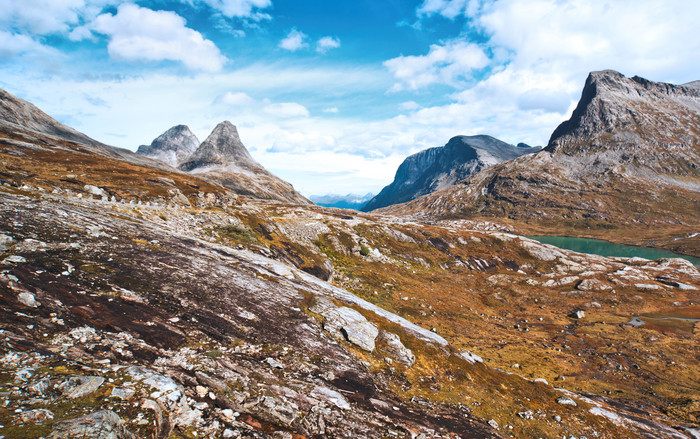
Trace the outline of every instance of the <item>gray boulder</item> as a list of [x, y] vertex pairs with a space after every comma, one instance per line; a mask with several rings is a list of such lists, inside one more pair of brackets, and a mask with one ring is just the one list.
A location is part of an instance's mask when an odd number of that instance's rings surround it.
[[136, 437], [124, 427], [124, 421], [114, 412], [110, 410], [103, 410], [84, 416], [64, 421], [54, 425], [52, 433], [47, 437], [51, 439], [136, 439]]
[[337, 307], [325, 310], [322, 314], [325, 320], [323, 326], [326, 330], [337, 338], [341, 339], [343, 338], [365, 350], [371, 352], [375, 349], [375, 341], [379, 333], [378, 328], [372, 323], [367, 321], [365, 317], [358, 312], [348, 307]]
[[412, 351], [404, 346], [398, 335], [384, 331], [380, 331], [380, 340], [386, 343], [386, 349], [388, 354], [395, 360], [409, 367], [415, 363], [415, 356]]

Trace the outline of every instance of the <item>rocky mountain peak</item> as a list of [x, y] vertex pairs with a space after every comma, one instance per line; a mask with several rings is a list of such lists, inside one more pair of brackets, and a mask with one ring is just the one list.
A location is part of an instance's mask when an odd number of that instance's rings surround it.
[[149, 145], [140, 145], [136, 153], [167, 163], [171, 166], [176, 167], [185, 161], [196, 151], [200, 144], [199, 140], [186, 125], [178, 125], [169, 129], [158, 137]]
[[401, 203], [451, 186], [486, 167], [530, 153], [538, 151], [540, 148], [526, 148], [514, 146], [487, 135], [477, 135], [473, 136], [457, 136], [450, 139], [446, 145], [425, 150], [410, 156], [399, 166], [393, 182], [385, 188], [362, 209], [368, 211], [395, 204]]
[[185, 162], [180, 165], [180, 168], [186, 171], [210, 166], [234, 164], [241, 168], [261, 168], [261, 166], [252, 158], [240, 139], [236, 126], [227, 120], [218, 124], [207, 138], [199, 147]]
[[[559, 155], [574, 156], [599, 153], [614, 150], [653, 167], [653, 162], [663, 158], [665, 150], [682, 150], [693, 155], [698, 154], [698, 144], [700, 120], [700, 90], [691, 83], [687, 85], [676, 85], [651, 81], [637, 76], [628, 78], [612, 69], [590, 73], [585, 83], [580, 100], [570, 119], [564, 122], [553, 132], [546, 150]], [[670, 127], [678, 127], [673, 133]]]

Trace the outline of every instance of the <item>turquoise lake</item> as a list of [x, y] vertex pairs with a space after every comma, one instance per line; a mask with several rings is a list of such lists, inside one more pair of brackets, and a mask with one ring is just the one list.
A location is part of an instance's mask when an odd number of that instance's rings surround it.
[[700, 258], [672, 253], [668, 251], [652, 248], [614, 244], [603, 240], [584, 238], [553, 236], [530, 236], [529, 238], [542, 243], [553, 245], [557, 247], [582, 253], [592, 254], [611, 257], [639, 257], [647, 259], [654, 260], [661, 258], [683, 258], [693, 263], [696, 267], [700, 268]]

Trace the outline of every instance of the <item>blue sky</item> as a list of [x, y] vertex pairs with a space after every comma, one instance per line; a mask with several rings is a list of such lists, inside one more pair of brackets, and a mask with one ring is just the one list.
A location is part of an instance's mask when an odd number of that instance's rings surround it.
[[427, 0], [303, 0], [0, 0], [0, 87], [34, 103], [58, 119], [103, 142], [134, 150], [175, 124], [187, 124], [202, 141], [219, 121], [229, 120], [238, 126], [242, 139], [256, 159], [305, 194], [376, 192], [391, 181], [398, 165], [409, 153], [444, 144], [454, 135], [489, 134], [511, 143], [545, 144], [554, 128], [570, 115], [589, 71], [609, 68], [659, 81], [682, 83], [700, 79], [700, 2], [683, 0]]

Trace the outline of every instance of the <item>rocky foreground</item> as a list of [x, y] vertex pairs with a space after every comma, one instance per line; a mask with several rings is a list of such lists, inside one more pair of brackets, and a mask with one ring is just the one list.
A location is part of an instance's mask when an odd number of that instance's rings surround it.
[[[437, 228], [327, 210], [251, 202], [213, 208], [186, 207], [173, 203], [127, 203], [94, 195], [58, 194], [25, 185], [0, 189], [2, 268], [0, 283], [2, 317], [0, 434], [6, 437], [521, 437], [689, 437], [697, 426], [698, 359], [697, 350], [698, 322], [682, 328], [634, 326], [627, 321], [649, 309], [667, 306], [678, 313], [697, 311], [700, 272], [683, 260], [615, 260], [567, 252], [495, 230], [483, 223]], [[580, 388], [590, 379], [611, 390]], [[661, 410], [661, 399], [671, 403]]]

